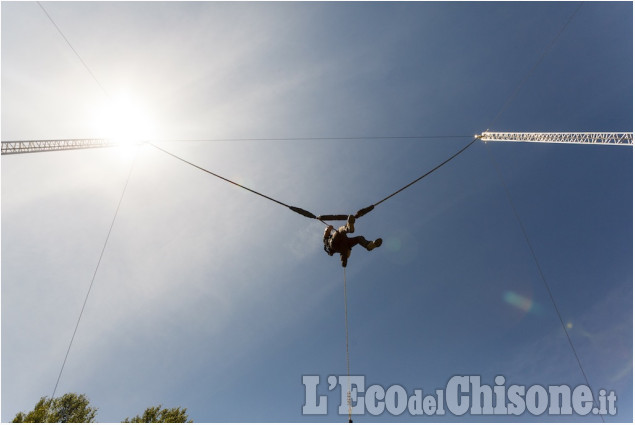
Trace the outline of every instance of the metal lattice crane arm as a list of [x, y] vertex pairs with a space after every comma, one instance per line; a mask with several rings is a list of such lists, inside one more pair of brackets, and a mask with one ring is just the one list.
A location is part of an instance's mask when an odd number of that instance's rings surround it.
[[108, 147], [123, 146], [121, 142], [109, 139], [68, 139], [64, 140], [46, 140], [24, 141], [10, 141], [2, 142], [1, 155], [56, 151]]
[[[616, 145], [633, 146], [633, 132], [627, 132], [537, 132], [491, 132], [487, 131], [474, 137], [486, 142], [493, 141], [514, 142], [555, 143]], [[58, 140], [9, 141], [2, 142], [1, 154], [4, 155], [81, 149], [122, 146], [121, 142], [110, 139], [65, 139]], [[144, 142], [136, 142], [139, 144]]]
[[572, 132], [566, 133], [562, 132], [546, 133], [528, 132], [524, 133], [504, 132], [491, 132], [487, 131], [475, 136], [476, 137], [486, 142], [491, 141], [518, 142], [555, 143], [588, 144], [622, 145], [629, 146], [633, 146], [633, 132]]

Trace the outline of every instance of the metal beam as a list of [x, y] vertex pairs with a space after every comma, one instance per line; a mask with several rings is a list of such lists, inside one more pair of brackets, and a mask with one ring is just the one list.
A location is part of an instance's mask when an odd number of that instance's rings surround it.
[[55, 151], [81, 149], [120, 146], [120, 144], [109, 139], [72, 139], [68, 140], [44, 140], [22, 141], [10, 141], [2, 142], [1, 154], [4, 155]]
[[633, 146], [633, 132], [572, 132], [566, 133], [562, 132], [554, 133], [538, 133], [534, 132], [524, 133], [502, 132], [492, 132], [486, 131], [476, 137], [486, 142], [491, 141], [518, 142], [553, 143], [592, 144], [617, 145]]

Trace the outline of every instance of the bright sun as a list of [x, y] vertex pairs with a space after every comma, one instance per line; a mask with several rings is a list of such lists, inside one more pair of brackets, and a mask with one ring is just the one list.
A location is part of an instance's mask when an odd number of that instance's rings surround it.
[[97, 133], [122, 145], [131, 145], [146, 141], [154, 137], [156, 130], [154, 122], [150, 114], [148, 106], [138, 99], [128, 93], [123, 93], [112, 98], [101, 106], [95, 117]]

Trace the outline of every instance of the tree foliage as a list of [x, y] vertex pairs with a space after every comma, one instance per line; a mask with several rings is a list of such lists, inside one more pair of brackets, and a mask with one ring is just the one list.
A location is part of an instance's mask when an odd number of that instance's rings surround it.
[[[26, 413], [22, 412], [17, 413], [12, 423], [93, 423], [98, 409], [94, 407], [90, 406], [90, 402], [86, 396], [73, 393], [68, 393], [60, 397], [56, 398], [42, 397], [36, 404], [33, 410]], [[189, 419], [185, 408], [164, 408], [160, 405], [147, 408], [141, 416], [136, 416], [131, 419], [127, 418], [122, 422], [126, 423], [192, 423], [193, 421]]]
[[131, 419], [127, 418], [122, 422], [127, 423], [192, 423], [192, 420], [188, 420], [188, 416], [186, 413], [187, 408], [180, 408], [162, 409], [161, 405], [158, 406], [147, 408], [141, 416], [136, 416]]
[[67, 393], [60, 397], [56, 398], [52, 398], [42, 397], [36, 404], [33, 410], [27, 413], [19, 412], [12, 421], [15, 423], [33, 422], [44, 423], [93, 423], [98, 408], [90, 407], [90, 402], [86, 396], [73, 393]]

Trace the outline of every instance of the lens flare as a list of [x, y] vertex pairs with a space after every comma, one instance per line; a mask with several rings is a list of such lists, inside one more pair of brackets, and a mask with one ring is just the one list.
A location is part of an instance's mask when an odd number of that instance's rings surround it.
[[[390, 253], [388, 259], [396, 264], [403, 265], [416, 261], [419, 255], [419, 243], [412, 235], [407, 232], [402, 231], [399, 231], [383, 236], [385, 249]], [[366, 235], [372, 237], [374, 235]]]
[[503, 295], [504, 301], [513, 306], [521, 310], [526, 313], [532, 310], [534, 305], [532, 300], [522, 295], [512, 291], [506, 291]]
[[402, 243], [400, 239], [395, 237], [389, 237], [391, 238], [387, 238], [387, 240], [385, 244], [386, 245], [386, 249], [390, 251], [391, 252], [396, 252], [400, 251], [402, 247]]

